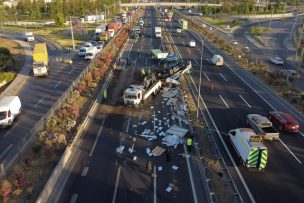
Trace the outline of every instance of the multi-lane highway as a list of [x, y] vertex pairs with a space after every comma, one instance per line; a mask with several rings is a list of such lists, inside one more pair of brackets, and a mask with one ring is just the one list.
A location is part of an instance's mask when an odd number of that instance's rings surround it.
[[[157, 25], [154, 9], [146, 9], [144, 13], [143, 19], [145, 23], [143, 31], [145, 36], [137, 40], [129, 39], [128, 44], [128, 49], [124, 52], [124, 57], [130, 56], [132, 63], [131, 67], [124, 65], [114, 73], [114, 77], [109, 88], [109, 100], [101, 103], [93, 120], [92, 124], [84, 135], [80, 150], [82, 151], [80, 157], [74, 165], [73, 174], [68, 181], [58, 201], [63, 202], [176, 202], [206, 202], [205, 190], [197, 168], [198, 165], [192, 163], [192, 159], [185, 159], [181, 155], [185, 153], [185, 145], [180, 145], [175, 149], [173, 149], [171, 161], [167, 162], [164, 154], [159, 157], [149, 157], [145, 149], [149, 148], [152, 149], [157, 146], [165, 147], [161, 142], [161, 137], [153, 141], [138, 136], [149, 129], [152, 133], [147, 134], [152, 135], [157, 134], [167, 129], [172, 125], [179, 125], [177, 112], [176, 107], [169, 105], [167, 100], [160, 93], [140, 109], [132, 109], [122, 106], [122, 100], [123, 90], [129, 85], [133, 83], [139, 83], [133, 77], [134, 73], [139, 73], [141, 68], [154, 67], [158, 66], [151, 60], [150, 49], [161, 47], [161, 40], [154, 37], [153, 29]], [[146, 164], [148, 160], [152, 161], [157, 177], [152, 177], [146, 170]], [[126, 146], [122, 154], [117, 153], [116, 148], [120, 145]], [[131, 154], [128, 150], [134, 144], [135, 152]], [[172, 191], [165, 191], [170, 184]], [[171, 167], [175, 165], [179, 168], [176, 170]]]
[[[210, 65], [206, 59], [211, 58], [214, 53], [222, 53], [205, 41], [203, 66], [201, 94], [207, 108], [203, 112], [208, 119], [209, 126], [212, 130], [214, 136], [221, 147], [221, 151], [243, 197], [244, 201], [248, 202], [252, 201], [261, 202], [300, 202], [304, 200], [301, 192], [304, 188], [303, 164], [304, 160], [303, 151], [304, 153], [303, 134], [291, 134], [281, 133], [281, 137], [279, 141], [269, 142], [265, 142], [269, 152], [269, 158], [268, 165], [265, 171], [261, 173], [252, 172], [240, 165], [234, 165], [239, 162], [233, 149], [228, 143], [226, 137], [228, 130], [241, 127], [247, 127], [245, 120], [246, 115], [250, 113], [258, 113], [266, 116], [270, 111], [274, 109], [287, 112], [295, 116], [300, 123], [303, 131], [303, 117], [268, 89], [258, 82], [250, 75], [244, 71], [238, 68], [234, 62], [225, 58], [225, 66], [221, 67], [217, 67]], [[192, 60], [194, 67], [190, 77], [194, 89], [198, 90], [199, 80], [199, 67], [201, 55], [201, 41], [188, 31], [179, 34], [174, 31], [179, 24], [174, 20], [171, 32], [174, 41], [180, 53], [183, 58]], [[191, 48], [187, 46], [190, 39], [196, 40], [197, 48]], [[168, 28], [172, 26], [167, 22]], [[210, 89], [212, 83], [214, 88]], [[224, 143], [220, 138], [223, 138]]]
[[[20, 97], [22, 105], [22, 113], [9, 129], [1, 129], [0, 136], [0, 161], [3, 161], [12, 148], [30, 131], [37, 121], [41, 119], [45, 114], [72, 83], [82, 70], [87, 66], [87, 62], [84, 61], [76, 56], [73, 60], [73, 65], [67, 64], [60, 60], [68, 55], [62, 50], [52, 43], [46, 42], [49, 55], [49, 75], [45, 78], [34, 77], [31, 72], [32, 56], [27, 56], [26, 65], [11, 85], [1, 96], [8, 95], [17, 95]], [[23, 40], [22, 35], [14, 32], [5, 31], [6, 33], [18, 40]], [[30, 49], [27, 45], [24, 49], [32, 50], [34, 44], [30, 43]], [[35, 43], [44, 42], [40, 39], [36, 38]], [[28, 51], [28, 54], [31, 55], [31, 51]]]

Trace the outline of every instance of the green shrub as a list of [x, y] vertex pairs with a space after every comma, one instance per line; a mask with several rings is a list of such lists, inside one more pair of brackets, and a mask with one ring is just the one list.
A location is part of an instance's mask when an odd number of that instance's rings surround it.
[[11, 72], [2, 72], [4, 73], [0, 73], [0, 82], [4, 81], [4, 80], [8, 81], [6, 82], [9, 83], [13, 80], [16, 75], [15, 73]]
[[32, 147], [32, 149], [33, 153], [37, 154], [41, 151], [42, 145], [37, 143]]
[[4, 47], [0, 47], [0, 55], [3, 54], [4, 55], [11, 56], [10, 50]]

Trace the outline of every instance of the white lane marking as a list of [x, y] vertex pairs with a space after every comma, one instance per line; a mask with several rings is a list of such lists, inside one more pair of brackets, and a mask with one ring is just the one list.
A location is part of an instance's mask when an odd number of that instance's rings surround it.
[[[222, 144], [223, 144], [225, 150], [228, 155], [230, 160], [232, 163], [234, 169], [237, 173], [248, 195], [252, 203], [254, 203], [256, 202], [249, 188], [235, 162], [225, 142], [222, 137], [220, 132], [211, 115], [211, 114], [202, 97], [200, 95], [200, 100], [201, 100], [211, 121], [213, 126], [214, 126], [215, 130], [215, 131], [218, 135], [219, 139], [220, 139]], [[198, 93], [198, 89], [191, 75], [190, 74], [190, 78], [192, 82], [193, 83], [196, 90]], [[200, 113], [205, 117], [202, 112]], [[207, 123], [206, 117], [205, 120]], [[210, 127], [209, 128], [210, 130]]]
[[59, 81], [56, 83], [57, 84], [52, 87], [55, 88], [60, 85], [61, 81]]
[[[196, 203], [198, 202], [196, 191], [196, 189], [194, 185], [192, 170], [192, 169], [190, 165], [189, 158], [186, 158], [186, 160], [188, 171], [189, 176], [192, 189], [192, 190], [194, 201]], [[185, 154], [188, 154], [186, 147], [186, 146], [184, 143], [183, 146]]]
[[251, 105], [249, 105], [247, 101], [240, 95], [238, 96], [246, 103], [249, 108], [252, 108]]
[[39, 100], [34, 106], [35, 107], [37, 107], [45, 98], [45, 96]]
[[13, 144], [10, 144], [3, 152], [0, 156], [0, 160], [4, 155], [4, 153], [5, 155], [7, 151], [11, 149], [10, 148], [14, 147], [13, 146]]
[[297, 157], [287, 146], [280, 138], [279, 140], [281, 143], [289, 152], [298, 162], [298, 163], [302, 164], [302, 163]]
[[303, 133], [299, 131], [299, 132], [304, 138], [304, 133]]
[[20, 120], [6, 132], [3, 137], [6, 137], [9, 133], [10, 135], [10, 132], [22, 121]]
[[127, 124], [126, 133], [128, 133], [130, 124], [130, 118], [129, 116]]
[[102, 131], [105, 120], [104, 118], [103, 120], [99, 130], [95, 140], [93, 146], [89, 155], [91, 157], [92, 156], [96, 146], [98, 140]]
[[145, 61], [145, 66], [147, 66], [147, 59], [149, 58], [146, 58]]
[[76, 203], [76, 202], [78, 198], [79, 194], [74, 193], [72, 196], [72, 197], [69, 203]]
[[203, 73], [208, 81], [210, 82], [210, 80], [208, 76], [207, 76], [205, 72], [203, 72]]
[[221, 74], [223, 73], [220, 73], [221, 77], [227, 82], [228, 80]]
[[199, 63], [197, 61], [194, 57], [194, 61], [196, 62], [197, 65]]
[[154, 164], [154, 195], [153, 202], [156, 203], [157, 201], [157, 190], [156, 185], [157, 187], [156, 180], [156, 176], [157, 178], [156, 173], [156, 167]]
[[67, 73], [70, 74], [75, 70], [73, 69], [69, 72]]
[[[130, 57], [130, 54], [134, 45], [134, 42], [136, 41], [133, 41], [129, 51], [127, 57]], [[122, 68], [123, 70], [125, 68], [126, 64], [126, 62]], [[128, 38], [127, 43], [129, 40]]]
[[139, 51], [139, 47], [137, 51], [138, 53]]
[[81, 176], [86, 176], [88, 171], [89, 167], [85, 167], [82, 172]]
[[219, 96], [223, 102], [226, 106], [228, 108], [229, 108], [228, 104], [226, 102], [220, 94]]
[[113, 193], [112, 203], [115, 203], [116, 200], [117, 190], [119, 182], [121, 170], [121, 166], [120, 168], [119, 166], [116, 179], [115, 184], [114, 195]]
[[192, 53], [190, 51], [187, 47], [187, 51], [189, 52], [190, 55]]
[[[252, 90], [267, 104], [275, 111], [279, 111], [277, 110], [275, 110], [277, 109], [273, 107], [275, 106], [273, 106], [257, 91], [242, 78], [239, 74], [232, 70], [232, 68], [227, 64], [225, 64], [230, 70], [232, 72], [240, 79]], [[298, 161], [299, 160], [292, 152], [283, 141], [280, 142], [284, 145], [285, 145], [290, 154]], [[303, 135], [303, 134], [301, 131], [300, 133]]]

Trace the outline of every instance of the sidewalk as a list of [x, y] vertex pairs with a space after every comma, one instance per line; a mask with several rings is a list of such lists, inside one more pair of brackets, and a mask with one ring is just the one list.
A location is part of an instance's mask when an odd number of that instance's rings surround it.
[[[14, 38], [5, 35], [5, 37], [9, 38], [15, 41], [21, 45], [24, 48], [25, 52], [26, 55], [24, 64], [22, 68], [15, 78], [1, 94], [0, 97], [11, 95], [17, 95], [21, 88], [22, 88], [23, 84], [25, 84], [30, 77], [29, 74], [31, 70], [32, 58], [32, 54], [28, 43], [24, 41], [19, 40], [15, 40]], [[1, 36], [3, 36], [2, 33]]]

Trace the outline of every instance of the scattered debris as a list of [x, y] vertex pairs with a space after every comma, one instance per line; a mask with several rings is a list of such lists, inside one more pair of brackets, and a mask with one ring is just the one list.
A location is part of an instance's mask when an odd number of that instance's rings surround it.
[[163, 170], [162, 166], [159, 166], [158, 169], [158, 171], [162, 171]]
[[146, 153], [149, 154], [147, 155], [151, 157], [152, 155], [151, 150], [148, 148], [146, 148]]
[[129, 153], [131, 153], [131, 154], [135, 151], [134, 148], [134, 143], [131, 148], [128, 149]]
[[172, 190], [172, 188], [168, 186], [165, 191], [167, 192], [171, 192]]
[[175, 165], [173, 165], [172, 168], [174, 170], [178, 170], [179, 167]]
[[152, 150], [153, 157], [154, 156], [160, 156], [162, 154], [164, 154], [162, 153], [166, 150], [163, 148], [158, 146], [156, 147]]
[[126, 146], [121, 145], [116, 148], [116, 152], [122, 154], [125, 147]]
[[134, 156], [133, 159], [135, 162], [137, 160], [137, 156]]
[[146, 121], [141, 122], [143, 123], [139, 123], [139, 125], [144, 125], [148, 122]]

